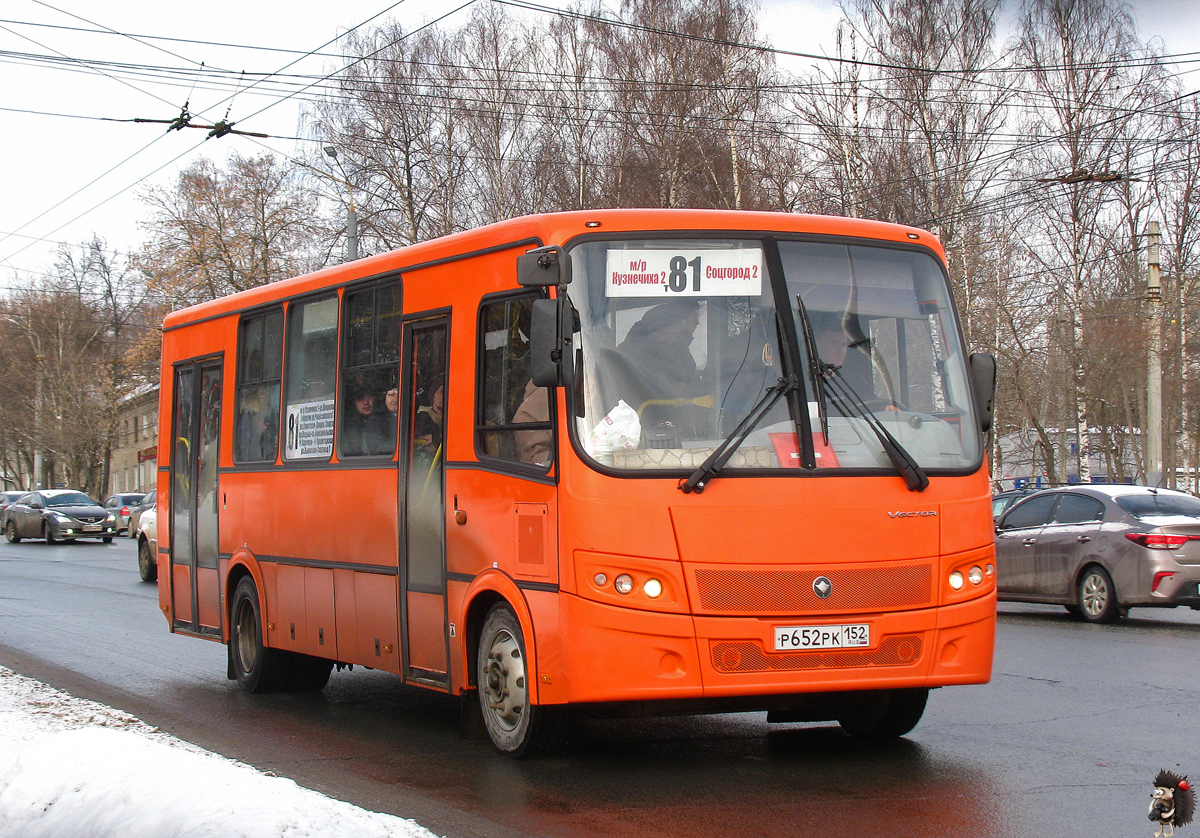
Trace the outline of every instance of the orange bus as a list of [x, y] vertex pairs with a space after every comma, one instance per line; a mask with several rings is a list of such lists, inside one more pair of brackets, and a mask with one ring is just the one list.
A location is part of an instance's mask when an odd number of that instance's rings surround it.
[[396, 672], [404, 682], [462, 697], [498, 750], [516, 757], [560, 744], [570, 711], [621, 715], [766, 710], [770, 721], [838, 721], [852, 736], [896, 737], [918, 724], [931, 688], [988, 681], [995, 626], [995, 563], [983, 435], [989, 428], [996, 367], [991, 355], [966, 355], [939, 242], [922, 230], [847, 218], [698, 210], [602, 210], [523, 217], [322, 270], [174, 312], [164, 320], [159, 479], [159, 601], [172, 631], [228, 644], [228, 675], [249, 692], [322, 689], [334, 664]]

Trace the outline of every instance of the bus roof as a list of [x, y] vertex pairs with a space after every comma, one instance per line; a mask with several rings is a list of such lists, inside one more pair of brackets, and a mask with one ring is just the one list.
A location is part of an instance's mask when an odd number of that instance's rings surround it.
[[302, 296], [330, 286], [406, 270], [498, 246], [561, 244], [579, 235], [609, 232], [696, 230], [733, 231], [773, 231], [859, 237], [927, 246], [944, 258], [944, 253], [935, 236], [926, 230], [890, 223], [836, 216], [704, 209], [636, 209], [585, 210], [524, 216], [410, 245], [396, 250], [329, 267], [305, 275], [277, 281], [169, 313], [163, 321], [163, 330], [292, 297]]

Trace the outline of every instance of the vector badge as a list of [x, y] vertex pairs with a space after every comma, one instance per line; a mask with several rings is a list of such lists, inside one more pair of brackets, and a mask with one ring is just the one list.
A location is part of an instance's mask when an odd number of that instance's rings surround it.
[[1149, 810], [1149, 819], [1157, 824], [1156, 838], [1172, 838], [1176, 826], [1183, 826], [1191, 822], [1195, 811], [1195, 795], [1185, 775], [1180, 775], [1161, 769], [1153, 781], [1154, 789]]

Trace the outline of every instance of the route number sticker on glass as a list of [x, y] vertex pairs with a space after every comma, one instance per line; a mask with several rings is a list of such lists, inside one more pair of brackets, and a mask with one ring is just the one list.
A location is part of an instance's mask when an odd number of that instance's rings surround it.
[[756, 248], [668, 250], [610, 250], [607, 257], [606, 274], [606, 297], [661, 297], [757, 296], [761, 294], [763, 271], [761, 250]]

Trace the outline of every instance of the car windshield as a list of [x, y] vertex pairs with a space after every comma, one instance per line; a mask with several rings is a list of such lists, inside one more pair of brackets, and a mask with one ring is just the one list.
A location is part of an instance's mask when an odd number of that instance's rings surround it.
[[[963, 352], [944, 272], [928, 252], [891, 247], [825, 242], [779, 241], [779, 270], [768, 272], [770, 244], [759, 239], [685, 239], [589, 241], [573, 247], [569, 297], [579, 316], [583, 405], [576, 405], [576, 437], [584, 452], [597, 463], [622, 470], [696, 470], [754, 411], [763, 409], [725, 465], [725, 469], [798, 469], [802, 464], [797, 427], [810, 426], [817, 469], [895, 469], [897, 464], [874, 425], [882, 426], [922, 469], [960, 469], [974, 466], [982, 455]], [[771, 399], [768, 390], [787, 378], [786, 398]], [[789, 374], [785, 357], [797, 353]], [[778, 317], [777, 301], [791, 310]]]
[[47, 497], [46, 505], [51, 507], [62, 506], [96, 505], [96, 502], [86, 495], [82, 493], [73, 492], [58, 494]]
[[1116, 503], [1127, 512], [1140, 520], [1151, 518], [1182, 516], [1200, 518], [1200, 499], [1186, 495], [1158, 493], [1152, 494], [1123, 496], [1115, 498]]

